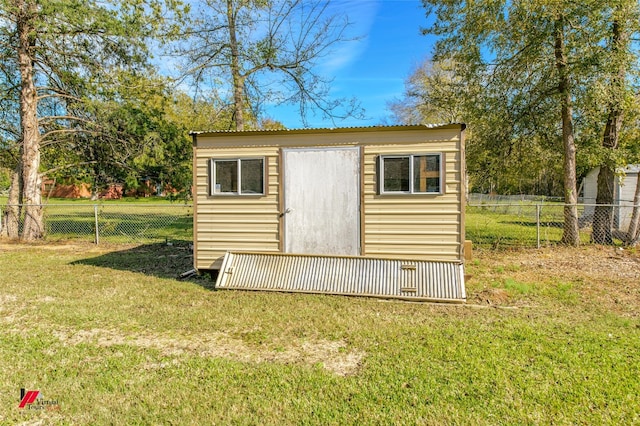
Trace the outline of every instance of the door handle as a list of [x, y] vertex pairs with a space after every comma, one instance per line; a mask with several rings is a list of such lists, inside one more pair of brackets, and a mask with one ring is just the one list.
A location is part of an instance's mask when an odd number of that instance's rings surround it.
[[278, 216], [282, 217], [286, 214], [290, 213], [294, 210], [290, 208], [285, 208], [287, 209], [283, 212], [279, 214], [281, 215]]

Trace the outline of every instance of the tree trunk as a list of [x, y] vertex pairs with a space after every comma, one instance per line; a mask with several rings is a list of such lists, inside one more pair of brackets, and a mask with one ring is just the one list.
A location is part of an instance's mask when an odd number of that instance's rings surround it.
[[636, 186], [633, 204], [634, 204], [631, 218], [629, 228], [626, 239], [626, 243], [631, 246], [636, 245], [640, 242], [640, 171], [639, 169], [636, 182]]
[[[596, 206], [594, 214], [592, 234], [591, 237], [592, 242], [598, 244], [613, 244], [612, 232], [614, 195], [614, 184], [615, 174], [609, 164], [603, 164], [600, 168], [597, 181], [597, 189]], [[604, 148], [614, 150], [618, 148], [619, 133], [622, 126], [623, 118], [622, 110], [616, 105], [612, 105], [609, 114], [606, 125], [602, 144]]]
[[0, 236], [13, 239], [17, 239], [19, 235], [21, 208], [22, 179], [21, 174], [21, 164], [19, 161], [11, 175], [11, 183], [8, 196], [7, 204], [3, 213], [2, 224], [2, 229], [0, 229]]
[[244, 130], [244, 118], [243, 114], [244, 98], [244, 79], [241, 74], [239, 60], [239, 48], [237, 39], [236, 20], [234, 0], [227, 0], [227, 15], [231, 56], [231, 69], [233, 84], [234, 118], [236, 131], [240, 131]]
[[565, 203], [563, 233], [561, 243], [574, 246], [579, 246], [579, 233], [577, 203], [576, 151], [574, 136], [572, 102], [571, 98], [569, 77], [567, 73], [567, 62], [564, 38], [564, 17], [559, 17], [555, 22], [555, 63], [558, 74], [558, 90], [561, 97], [562, 135], [564, 154], [564, 199]]
[[28, 241], [39, 239], [44, 235], [44, 225], [43, 210], [41, 204], [41, 177], [39, 173], [40, 161], [40, 137], [37, 114], [37, 94], [35, 85], [34, 70], [35, 45], [36, 43], [34, 21], [38, 6], [31, 0], [19, 0], [18, 5], [19, 11], [17, 20], [18, 42], [18, 60], [21, 79], [20, 108], [21, 127], [23, 144], [22, 155], [22, 175], [24, 211], [25, 215], [21, 239]]
[[597, 189], [596, 206], [594, 212], [593, 224], [592, 228], [591, 241], [597, 244], [613, 244], [613, 239], [612, 235], [613, 215], [614, 193], [614, 183], [615, 175], [613, 170], [607, 165], [601, 165], [597, 180]]
[[[594, 213], [593, 226], [591, 238], [592, 242], [598, 244], [613, 244], [612, 232], [614, 195], [614, 181], [615, 177], [614, 168], [608, 161], [604, 161], [600, 168], [597, 184], [596, 208]], [[618, 61], [617, 73], [613, 77], [611, 83], [611, 99], [609, 103], [609, 111], [602, 142], [602, 146], [609, 151], [618, 149], [619, 136], [623, 121], [623, 112], [622, 105], [625, 87], [626, 73], [625, 61]], [[625, 37], [619, 20], [615, 18], [612, 28], [613, 37], [611, 50], [615, 59], [619, 60], [618, 56], [621, 48], [626, 49]]]

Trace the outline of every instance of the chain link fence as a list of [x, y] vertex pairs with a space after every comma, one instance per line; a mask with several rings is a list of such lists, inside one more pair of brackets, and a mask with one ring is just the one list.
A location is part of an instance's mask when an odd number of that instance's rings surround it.
[[[479, 203], [470, 200], [466, 210], [465, 225], [466, 239], [472, 240], [475, 245], [494, 248], [527, 247], [542, 247], [560, 243], [563, 237], [564, 225], [564, 204], [559, 202], [537, 202], [533, 200], [522, 200], [515, 204], [512, 199], [507, 202]], [[576, 204], [578, 227], [578, 236], [581, 244], [588, 244], [594, 242], [594, 229], [598, 229], [600, 233], [595, 238], [595, 242], [605, 242], [620, 245], [628, 243], [635, 239], [629, 232], [633, 232], [634, 207], [638, 215], [640, 207], [629, 203], [612, 205]]]
[[[141, 243], [159, 241], [193, 241], [193, 206], [188, 204], [152, 204], [108, 203], [90, 204], [66, 203], [43, 205], [45, 222], [45, 239], [50, 241], [76, 239], [96, 242], [123, 243]], [[521, 198], [507, 197], [499, 202], [492, 199], [471, 198], [466, 209], [465, 222], [466, 239], [472, 240], [475, 246], [491, 248], [540, 247], [561, 243], [564, 221], [564, 204], [549, 200], [545, 201], [535, 197]], [[634, 205], [628, 203], [608, 206], [579, 203], [577, 208], [580, 241], [585, 245], [592, 242], [594, 222], [605, 223], [608, 234], [614, 244], [623, 244], [629, 241], [629, 231], [633, 221]], [[1, 206], [0, 213], [4, 212], [10, 206]], [[0, 214], [1, 221], [5, 214]]]
[[[52, 241], [58, 240], [79, 239], [91, 241], [98, 243], [102, 242], [117, 243], [144, 243], [158, 241], [183, 240], [192, 241], [193, 235], [193, 206], [188, 204], [140, 204], [118, 203], [90, 204], [71, 204], [50, 204], [42, 205], [45, 224], [45, 239]], [[4, 211], [11, 206], [1, 206], [1, 220], [5, 220]], [[24, 217], [20, 217], [19, 226], [21, 232]], [[0, 228], [5, 224], [0, 222]]]
[[498, 205], [507, 204], [525, 204], [548, 203], [563, 203], [563, 199], [560, 197], [555, 197], [540, 195], [528, 195], [526, 194], [510, 195], [490, 194], [470, 193], [467, 200], [469, 205], [477, 205], [494, 204]]

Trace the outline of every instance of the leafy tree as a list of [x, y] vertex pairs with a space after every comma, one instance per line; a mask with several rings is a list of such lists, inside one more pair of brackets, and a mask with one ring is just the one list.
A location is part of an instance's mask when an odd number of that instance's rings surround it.
[[261, 119], [259, 124], [259, 128], [263, 130], [282, 130], [286, 129], [286, 128], [283, 123], [280, 122], [276, 120], [269, 118], [265, 118]]
[[630, 99], [634, 97], [635, 90], [631, 87], [629, 75], [633, 73], [633, 65], [637, 64], [638, 56], [631, 49], [631, 38], [640, 31], [639, 21], [640, 15], [640, 7], [637, 1], [619, 0], [604, 10], [603, 22], [610, 24], [610, 28], [603, 31], [605, 35], [609, 32], [605, 51], [603, 52], [601, 66], [602, 70], [601, 85], [600, 84], [602, 103], [605, 107], [603, 113], [606, 117], [602, 141], [602, 146], [604, 150], [597, 182], [597, 198], [593, 224], [592, 241], [601, 244], [613, 244], [612, 234], [614, 191], [615, 170], [620, 164], [620, 155], [614, 155], [619, 148], [623, 124], [631, 106]]
[[461, 80], [482, 88], [465, 109], [474, 122], [472, 129], [474, 143], [493, 148], [489, 152], [508, 152], [518, 145], [523, 152], [536, 152], [527, 146], [545, 148], [537, 151], [541, 153], [551, 149], [562, 154], [565, 208], [563, 243], [578, 245], [577, 176], [577, 147], [591, 144], [590, 136], [575, 126], [588, 120], [594, 108], [589, 98], [589, 88], [598, 81], [602, 74], [606, 22], [611, 6], [604, 2], [590, 0], [583, 2], [544, 0], [533, 2], [510, 2], [506, 0], [482, 0], [474, 2], [459, 0], [422, 0], [428, 13], [436, 18], [434, 24], [425, 31], [440, 36], [435, 49], [434, 61], [450, 61], [458, 64], [456, 70]]
[[226, 81], [231, 93], [235, 130], [243, 130], [246, 126], [255, 127], [257, 123], [246, 118], [245, 111], [250, 109], [254, 118], [259, 118], [261, 105], [267, 102], [286, 103], [297, 103], [303, 120], [310, 110], [319, 111], [328, 117], [341, 118], [360, 114], [360, 110], [354, 101], [330, 100], [328, 81], [316, 73], [315, 67], [321, 59], [330, 53], [332, 48], [347, 40], [346, 33], [349, 23], [345, 16], [329, 14], [329, 1], [319, 0], [205, 0], [193, 11], [198, 17], [194, 19], [180, 52], [188, 61], [186, 73], [192, 76], [197, 85], [215, 87]]
[[[84, 131], [81, 125], [89, 120], [85, 115], [77, 113], [86, 101], [109, 95], [109, 80], [113, 70], [128, 69], [143, 71], [148, 55], [148, 40], [160, 30], [167, 11], [162, 0], [97, 1], [93, 0], [0, 0], [0, 46], [6, 54], [4, 58], [15, 69], [19, 104], [21, 155], [20, 160], [25, 218], [21, 237], [26, 241], [40, 238], [44, 231], [41, 201], [41, 145], [52, 139], [58, 140], [60, 135]], [[172, 10], [179, 10], [177, 1], [167, 0], [166, 6]]]
[[152, 75], [143, 77], [121, 72], [112, 100], [99, 100], [83, 104], [83, 113], [87, 116], [86, 123], [78, 124], [79, 131], [64, 133], [43, 148], [46, 159], [43, 163], [47, 176], [66, 182], [71, 177], [77, 181], [90, 182], [94, 194], [114, 183], [126, 183], [126, 189], [137, 190], [142, 179], [169, 186], [183, 196], [188, 196], [191, 184], [191, 141], [188, 135], [188, 125], [194, 117], [182, 103], [192, 101], [180, 91], [176, 96], [170, 94], [168, 81]]
[[2, 225], [0, 235], [5, 236], [18, 234], [21, 211], [20, 207], [22, 187], [21, 164], [20, 160], [21, 154], [19, 111], [19, 100], [18, 96], [19, 76], [15, 62], [11, 60], [11, 50], [8, 44], [0, 43], [0, 164], [10, 169], [9, 180], [10, 181], [8, 203], [3, 212]]
[[5, 168], [0, 168], [0, 192], [4, 191], [9, 189], [11, 181], [10, 180], [10, 170]]
[[[625, 123], [620, 139], [621, 141], [619, 149], [625, 152], [626, 161], [625, 164], [640, 164], [640, 93], [636, 92], [635, 96], [630, 97], [625, 110]], [[636, 189], [634, 196], [632, 212], [628, 229], [623, 241], [628, 245], [633, 246], [640, 244], [640, 173], [635, 183]]]
[[170, 99], [170, 103], [166, 104], [164, 110], [167, 120], [178, 123], [188, 131], [211, 130], [230, 130], [233, 126], [233, 108], [230, 104], [220, 97], [218, 93], [214, 91], [209, 92], [195, 96], [191, 95], [179, 90], [173, 90]]
[[464, 94], [469, 97], [468, 88], [456, 70], [456, 64], [451, 61], [435, 62], [430, 60], [426, 60], [415, 69], [405, 82], [405, 91], [402, 99], [398, 99], [388, 103], [388, 108], [392, 111], [394, 121], [406, 124], [425, 123], [452, 123], [462, 121], [466, 111]]
[[469, 179], [469, 188], [474, 191], [487, 192], [497, 192], [503, 194], [530, 192], [549, 195], [562, 195], [562, 186], [557, 183], [562, 180], [562, 170], [556, 166], [561, 159], [552, 143], [554, 135], [541, 132], [535, 135], [528, 133], [519, 133], [516, 128], [508, 127], [506, 123], [515, 123], [529, 114], [519, 106], [516, 99], [509, 103], [501, 92], [495, 100], [483, 86], [463, 78], [464, 65], [445, 60], [444, 62], [425, 61], [407, 79], [403, 98], [389, 103], [395, 121], [406, 124], [464, 122], [468, 124], [466, 162]]

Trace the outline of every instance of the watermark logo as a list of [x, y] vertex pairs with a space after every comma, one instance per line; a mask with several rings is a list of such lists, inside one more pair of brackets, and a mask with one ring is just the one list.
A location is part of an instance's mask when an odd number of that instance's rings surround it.
[[20, 402], [18, 408], [22, 409], [33, 410], [55, 410], [59, 409], [59, 405], [57, 400], [49, 400], [45, 399], [44, 395], [38, 390], [26, 390], [22, 387], [20, 390]]
[[21, 401], [19, 405], [19, 408], [24, 408], [28, 404], [33, 404], [37, 398], [39, 396], [40, 392], [36, 390], [34, 391], [26, 391], [26, 393], [24, 388], [21, 388], [20, 393], [20, 399]]

